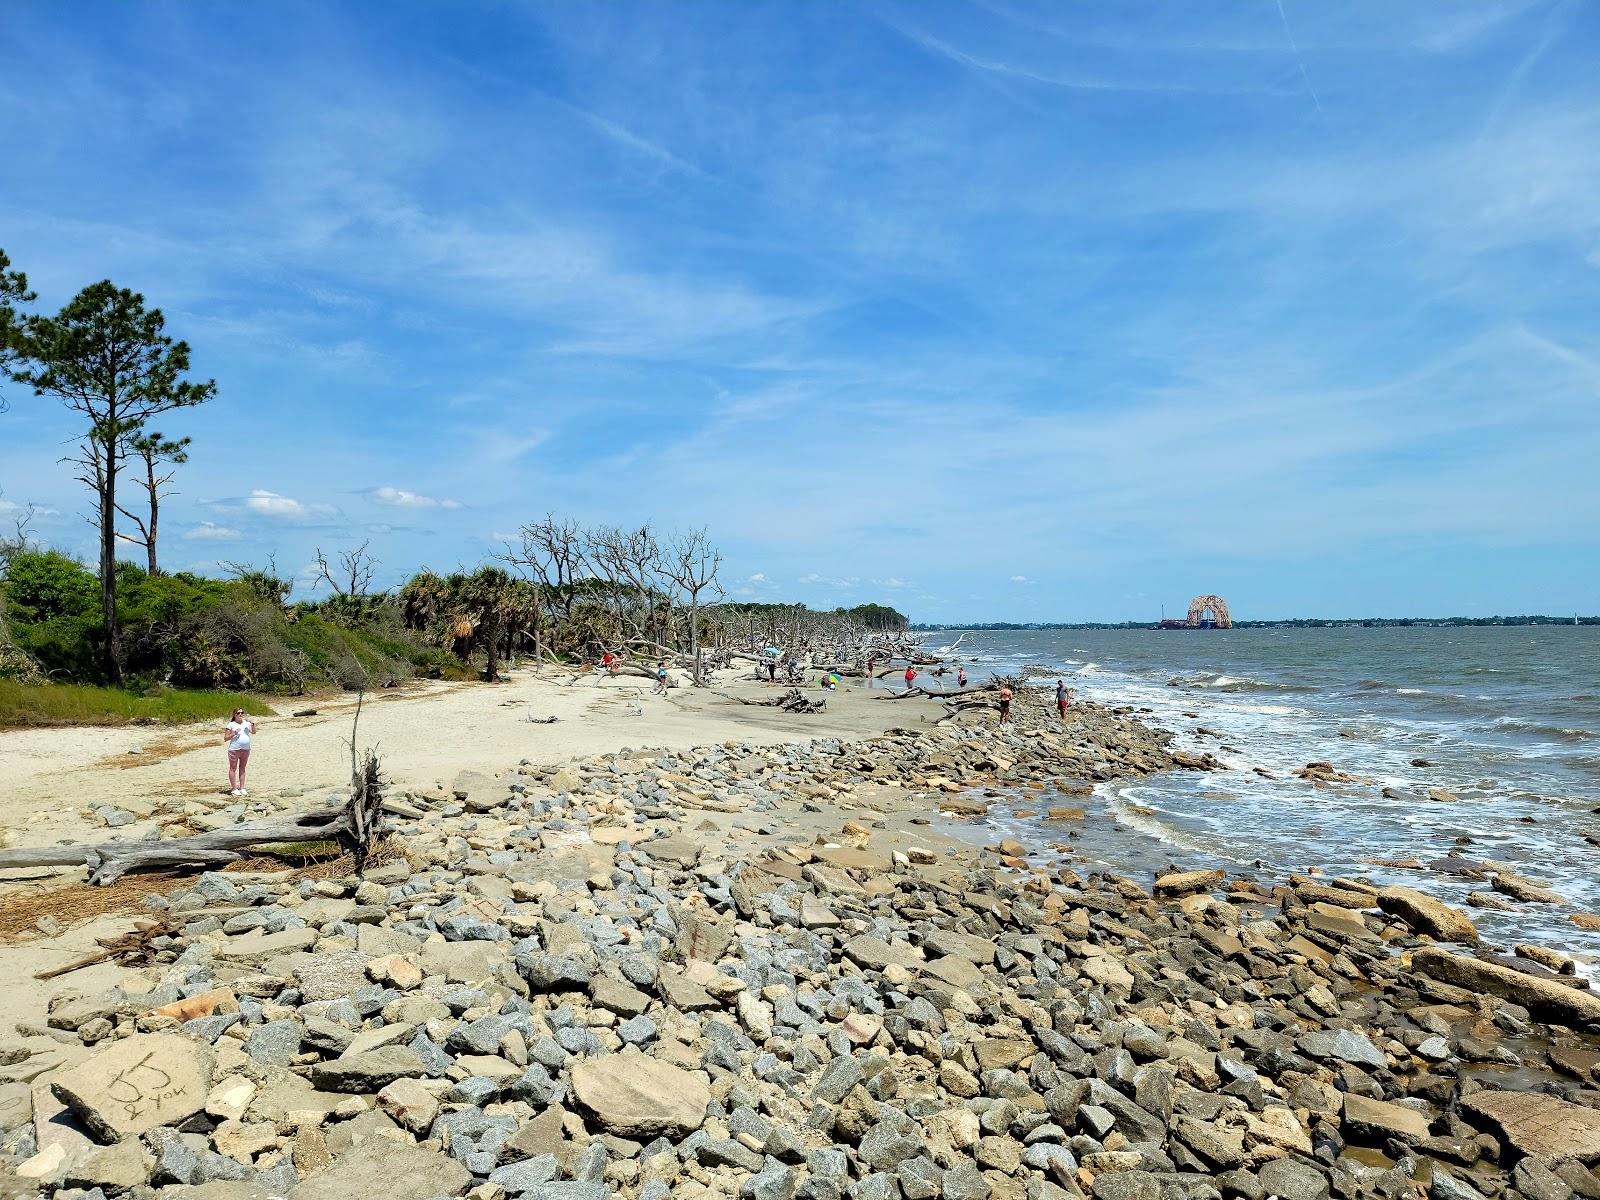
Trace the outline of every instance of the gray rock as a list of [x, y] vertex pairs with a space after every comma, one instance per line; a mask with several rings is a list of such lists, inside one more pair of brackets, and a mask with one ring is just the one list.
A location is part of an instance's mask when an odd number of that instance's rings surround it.
[[862, 1137], [858, 1147], [858, 1158], [876, 1171], [892, 1171], [902, 1162], [921, 1155], [925, 1147], [923, 1140], [896, 1122], [887, 1119], [879, 1122]]
[[511, 1165], [500, 1167], [489, 1174], [488, 1182], [502, 1186], [509, 1194], [520, 1195], [539, 1185], [554, 1180], [560, 1172], [559, 1164], [553, 1154], [545, 1153]]
[[450, 1034], [447, 1041], [447, 1047], [460, 1052], [483, 1055], [493, 1055], [498, 1054], [501, 1041], [512, 1028], [512, 1024], [506, 1017], [496, 1014], [489, 1014], [471, 1022], [458, 1025]]
[[759, 1171], [763, 1165], [763, 1158], [740, 1142], [730, 1138], [708, 1138], [695, 1148], [696, 1159], [703, 1165], [713, 1168], [727, 1166], [750, 1172]]
[[1526, 1200], [1570, 1200], [1573, 1190], [1566, 1181], [1547, 1166], [1535, 1159], [1525, 1157], [1512, 1171], [1512, 1184]]
[[1258, 1176], [1263, 1187], [1269, 1195], [1275, 1195], [1282, 1200], [1327, 1200], [1331, 1191], [1327, 1176], [1301, 1160], [1285, 1158], [1272, 1160], [1259, 1169]]
[[623, 1042], [632, 1045], [646, 1045], [658, 1038], [658, 1030], [655, 1022], [647, 1016], [639, 1015], [617, 1025], [616, 1032]]
[[517, 955], [516, 961], [518, 969], [532, 990], [544, 993], [567, 990], [584, 990], [589, 986], [592, 973], [589, 967], [576, 959], [548, 954]]
[[860, 1063], [854, 1057], [844, 1056], [833, 1060], [824, 1069], [812, 1090], [813, 1098], [831, 1104], [837, 1104], [856, 1086], [864, 1080], [864, 1073]]
[[356, 949], [315, 954], [294, 973], [305, 1003], [333, 1000], [349, 996], [367, 985], [366, 968], [369, 958]]
[[1142, 1170], [1103, 1172], [1095, 1178], [1093, 1189], [1094, 1200], [1160, 1200], [1162, 1194], [1160, 1180], [1150, 1172]]
[[267, 1023], [252, 1029], [245, 1041], [245, 1051], [251, 1058], [265, 1066], [287, 1067], [301, 1050], [303, 1028], [297, 1020], [287, 1019]]
[[320, 1090], [345, 1093], [372, 1094], [396, 1079], [427, 1074], [416, 1053], [404, 1046], [389, 1045], [367, 1052], [345, 1056], [313, 1065], [309, 1074], [313, 1083]]
[[793, 1200], [796, 1188], [796, 1175], [793, 1170], [775, 1161], [768, 1161], [767, 1165], [760, 1171], [744, 1181], [740, 1189], [740, 1196], [753, 1200]]
[[[969, 1162], [960, 1164], [945, 1171], [942, 1182], [944, 1200], [987, 1200], [991, 1193], [990, 1185], [975, 1165]], [[1147, 1200], [1159, 1200], [1159, 1192], [1155, 1192]]]
[[1297, 1047], [1309, 1057], [1324, 1060], [1332, 1059], [1376, 1070], [1386, 1069], [1387, 1061], [1385, 1055], [1364, 1036], [1353, 1030], [1316, 1030], [1299, 1037]]

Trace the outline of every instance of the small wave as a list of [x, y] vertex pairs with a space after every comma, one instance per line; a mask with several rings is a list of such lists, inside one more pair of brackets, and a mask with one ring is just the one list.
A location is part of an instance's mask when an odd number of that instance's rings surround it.
[[1513, 717], [1502, 717], [1493, 722], [1497, 728], [1570, 742], [1582, 742], [1592, 740], [1600, 735], [1585, 729], [1573, 727], [1564, 727], [1525, 720]]
[[1284, 693], [1304, 693], [1315, 692], [1315, 688], [1304, 685], [1233, 676], [1219, 673], [1175, 677], [1171, 682], [1178, 686], [1205, 688], [1229, 693], [1254, 691]]
[[1105, 673], [1105, 668], [1093, 662], [1088, 662], [1080, 667], [1075, 673], [1079, 675], [1096, 675]]

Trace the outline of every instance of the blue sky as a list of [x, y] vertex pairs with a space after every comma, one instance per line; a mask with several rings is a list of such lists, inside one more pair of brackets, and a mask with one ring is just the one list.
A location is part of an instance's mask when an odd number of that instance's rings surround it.
[[[163, 523], [171, 568], [276, 557], [285, 572], [370, 536], [386, 581], [481, 561], [521, 522], [551, 509], [587, 521], [708, 527], [724, 549], [731, 594], [825, 605], [885, 600], [921, 619], [1073, 620], [1151, 616], [1213, 590], [1241, 616], [1600, 611], [1600, 6], [1584, 3], [976, 3], [751, 4], [8, 4], [0, 8], [0, 242], [52, 307], [107, 275], [159, 305], [220, 398], [164, 428], [196, 439]], [[0, 506], [44, 505], [37, 531], [58, 546], [88, 549], [87, 499], [57, 460], [74, 431], [63, 412], [10, 386], [0, 426]]]

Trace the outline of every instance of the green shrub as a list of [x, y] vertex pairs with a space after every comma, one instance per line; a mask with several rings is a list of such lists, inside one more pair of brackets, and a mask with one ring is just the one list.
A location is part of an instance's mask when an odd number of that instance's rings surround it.
[[257, 716], [271, 715], [271, 708], [254, 697], [211, 691], [156, 689], [144, 694], [126, 690], [69, 684], [34, 684], [0, 678], [0, 728], [60, 725], [119, 725], [141, 720], [175, 724], [225, 720], [237, 706]]

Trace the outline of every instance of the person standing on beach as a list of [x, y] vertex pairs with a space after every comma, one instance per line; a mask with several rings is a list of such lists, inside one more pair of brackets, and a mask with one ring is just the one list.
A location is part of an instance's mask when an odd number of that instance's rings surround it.
[[656, 670], [656, 682], [653, 694], [658, 694], [664, 696], [668, 696], [668, 679], [667, 670], [664, 660], [660, 660]]
[[1010, 722], [1010, 710], [1013, 694], [1008, 685], [1002, 685], [999, 694], [999, 722], [1003, 724]]
[[917, 673], [914, 666], [908, 665], [904, 677], [906, 690], [909, 691], [913, 686]]
[[874, 678], [875, 659], [869, 658], [866, 665], [866, 669], [867, 685], [869, 688], [873, 686]]
[[236, 797], [246, 796], [245, 784], [246, 770], [256, 725], [245, 713], [242, 708], [236, 708], [225, 728], [224, 739], [227, 746], [229, 786], [229, 794]]
[[967, 687], [968, 677], [964, 667], [959, 667], [957, 678], [959, 689]]
[[1058, 679], [1056, 685], [1056, 701], [1060, 718], [1065, 721], [1066, 713], [1071, 697], [1071, 690], [1066, 688], [1062, 680]]

